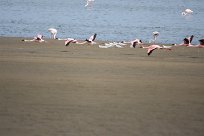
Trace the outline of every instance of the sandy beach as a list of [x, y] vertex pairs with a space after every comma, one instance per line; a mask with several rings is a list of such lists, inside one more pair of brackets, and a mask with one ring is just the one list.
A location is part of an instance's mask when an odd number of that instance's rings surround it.
[[204, 130], [204, 48], [173, 47], [172, 51], [156, 50], [149, 57], [146, 53], [146, 49], [138, 48], [115, 48], [101, 49], [96, 45], [80, 45], [70, 44], [70, 46], [64, 46], [64, 42], [60, 41], [47, 39], [48, 43], [30, 43], [20, 41], [24, 38], [4, 37], [0, 37], [0, 135], [3, 136], [204, 136]]

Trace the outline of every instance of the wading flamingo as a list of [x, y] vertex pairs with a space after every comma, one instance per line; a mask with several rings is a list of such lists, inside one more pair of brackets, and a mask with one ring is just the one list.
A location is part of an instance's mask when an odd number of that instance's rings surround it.
[[57, 30], [54, 28], [49, 28], [48, 30], [51, 34], [51, 39], [56, 39]]

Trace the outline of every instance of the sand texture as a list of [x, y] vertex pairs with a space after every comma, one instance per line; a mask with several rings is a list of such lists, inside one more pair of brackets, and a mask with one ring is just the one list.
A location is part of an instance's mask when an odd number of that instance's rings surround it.
[[101, 49], [96, 45], [78, 45], [72, 44], [66, 48], [63, 41], [50, 40], [46, 43], [30, 43], [22, 42], [20, 38], [0, 37], [0, 135], [3, 136], [204, 136], [204, 48], [173, 47], [173, 51], [155, 50], [151, 56], [147, 56], [146, 49], [138, 48], [133, 49], [128, 46], [124, 48], [115, 48]]

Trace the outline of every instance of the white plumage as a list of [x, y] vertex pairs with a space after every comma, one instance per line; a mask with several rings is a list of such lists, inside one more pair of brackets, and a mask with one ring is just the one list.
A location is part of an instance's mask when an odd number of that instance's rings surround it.
[[93, 1], [94, 3], [94, 0], [87, 0], [85, 7], [89, 6]]
[[183, 16], [191, 14], [194, 12], [190, 9], [185, 9], [182, 13], [182, 15], [185, 15]]
[[48, 30], [51, 34], [51, 39], [56, 39], [57, 30], [54, 28], [49, 28]]
[[152, 31], [153, 39], [152, 38], [149, 42], [150, 44], [153, 40], [153, 43], [155, 43], [157, 39], [158, 35], [159, 37], [159, 32], [158, 31], [154, 31], [153, 33]]

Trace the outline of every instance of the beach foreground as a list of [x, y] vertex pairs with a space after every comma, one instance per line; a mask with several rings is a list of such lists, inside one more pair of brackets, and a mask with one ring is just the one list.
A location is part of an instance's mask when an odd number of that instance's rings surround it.
[[96, 45], [76, 45], [72, 44], [66, 48], [63, 41], [50, 40], [46, 43], [26, 43], [21, 41], [22, 38], [12, 38], [0, 37], [0, 135], [5, 136], [92, 136], [195, 136], [203, 136], [204, 132], [204, 74], [204, 49], [199, 48], [173, 47], [173, 51], [156, 50], [151, 56], [147, 56], [145, 49], [137, 48], [133, 49], [128, 47], [120, 49], [116, 48], [101, 49]]

